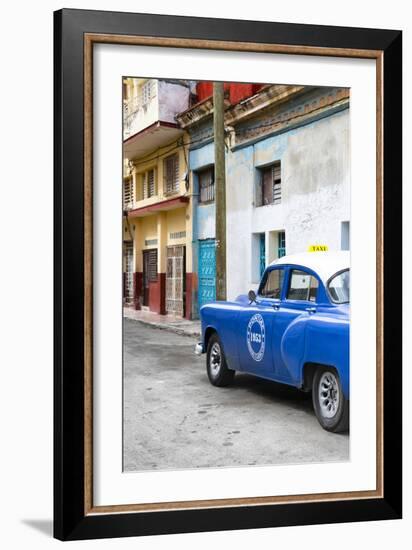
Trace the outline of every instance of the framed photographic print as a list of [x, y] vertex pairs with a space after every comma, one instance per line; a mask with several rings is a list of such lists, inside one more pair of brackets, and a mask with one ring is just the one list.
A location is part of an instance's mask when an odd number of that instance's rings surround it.
[[73, 10], [55, 12], [55, 537], [66, 540], [401, 518], [402, 503], [401, 300], [401, 31]]

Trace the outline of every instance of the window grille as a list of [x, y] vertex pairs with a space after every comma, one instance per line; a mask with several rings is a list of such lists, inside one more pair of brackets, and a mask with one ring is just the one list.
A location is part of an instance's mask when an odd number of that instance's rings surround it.
[[152, 249], [154, 250], [143, 251], [146, 256], [146, 260], [147, 278], [149, 282], [156, 282], [157, 280], [157, 249]]
[[130, 303], [133, 301], [133, 241], [125, 241], [123, 250], [124, 258], [124, 294], [125, 302]]
[[201, 171], [198, 176], [199, 178], [199, 203], [205, 203], [214, 201], [215, 196], [214, 175], [214, 167]]
[[171, 240], [172, 239], [176, 239], [185, 238], [186, 236], [186, 231], [180, 231], [178, 232], [170, 232], [169, 236]]
[[184, 301], [185, 279], [185, 247], [180, 245], [167, 247], [166, 272], [166, 311], [175, 315], [184, 316]]

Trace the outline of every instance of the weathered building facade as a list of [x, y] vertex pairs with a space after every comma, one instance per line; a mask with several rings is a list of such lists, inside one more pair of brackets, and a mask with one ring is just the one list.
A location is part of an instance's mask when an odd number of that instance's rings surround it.
[[[192, 206], [193, 212], [192, 234], [193, 238], [192, 249], [194, 272], [198, 275], [194, 279], [192, 300], [193, 306], [193, 317], [197, 317], [201, 306], [216, 299], [216, 265], [215, 250], [216, 244], [215, 221], [214, 151], [213, 126], [213, 100], [211, 95], [213, 91], [213, 83], [207, 82], [198, 82], [196, 88], [198, 103], [176, 117], [181, 127], [188, 131], [190, 139], [189, 154], [190, 179], [193, 192]], [[225, 104], [227, 108], [238, 103], [255, 94], [263, 86], [259, 84], [247, 84], [225, 83]]]
[[124, 80], [124, 178], [123, 182], [124, 218], [124, 303], [138, 309], [145, 309], [162, 314], [167, 313], [191, 319], [192, 273], [192, 215], [191, 192], [188, 174], [187, 154], [184, 131], [177, 126], [175, 115], [189, 106], [191, 93], [189, 82], [129, 78]]
[[[297, 86], [268, 85], [231, 103], [230, 87], [227, 91], [225, 118], [226, 142], [227, 285], [228, 300], [257, 285], [265, 265], [283, 254], [305, 251], [313, 243], [323, 244], [334, 250], [349, 247], [350, 170], [349, 155], [349, 90], [342, 88], [321, 88]], [[215, 265], [214, 261], [215, 211], [211, 188], [213, 180], [214, 153], [213, 136], [213, 100], [208, 97], [176, 117], [181, 125], [190, 135], [189, 162], [190, 176], [194, 191], [193, 210], [193, 265], [198, 274], [198, 307], [214, 299]]]

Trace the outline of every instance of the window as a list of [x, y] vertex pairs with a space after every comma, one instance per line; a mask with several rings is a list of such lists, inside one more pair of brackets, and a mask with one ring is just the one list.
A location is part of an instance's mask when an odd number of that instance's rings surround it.
[[163, 167], [164, 173], [164, 188], [165, 194], [170, 194], [177, 193], [179, 189], [179, 159], [178, 154], [174, 154], [164, 159]]
[[292, 300], [311, 301], [315, 302], [316, 300], [318, 285], [318, 279], [315, 277], [301, 270], [292, 270], [291, 274], [289, 287], [287, 295], [287, 299]]
[[279, 204], [281, 201], [281, 164], [279, 160], [277, 162], [265, 168], [259, 169], [260, 174], [258, 184], [256, 202], [256, 206], [263, 206], [271, 204]]
[[341, 223], [341, 250], [349, 250], [350, 248], [350, 222], [348, 221], [344, 221], [342, 222]]
[[141, 198], [149, 198], [155, 196], [157, 193], [155, 175], [155, 170], [151, 169], [141, 174], [142, 190]]
[[155, 184], [154, 169], [150, 170], [146, 173], [147, 191], [147, 197], [151, 197], [155, 195]]
[[261, 233], [259, 237], [259, 246], [260, 244], [259, 250], [260, 254], [259, 255], [259, 267], [260, 277], [262, 277], [266, 268], [266, 248], [265, 237], [265, 233]]
[[124, 209], [127, 209], [132, 207], [134, 199], [133, 186], [133, 182], [132, 178], [129, 178], [124, 181], [124, 190], [123, 199]]
[[199, 185], [199, 203], [205, 203], [214, 201], [215, 196], [214, 191], [214, 167], [210, 167], [198, 173]]
[[349, 303], [350, 287], [350, 273], [348, 269], [333, 276], [329, 281], [327, 287], [331, 298], [334, 303], [342, 304]]
[[152, 249], [143, 251], [144, 263], [144, 268], [145, 272], [144, 275], [148, 283], [149, 282], [157, 282], [158, 275], [157, 268], [157, 249]]
[[267, 298], [280, 299], [284, 277], [284, 268], [280, 269], [273, 269], [267, 273], [265, 282], [264, 281], [260, 292], [261, 296], [267, 297]]
[[278, 258], [280, 258], [286, 255], [286, 246], [285, 231], [281, 231], [279, 232], [278, 233]]

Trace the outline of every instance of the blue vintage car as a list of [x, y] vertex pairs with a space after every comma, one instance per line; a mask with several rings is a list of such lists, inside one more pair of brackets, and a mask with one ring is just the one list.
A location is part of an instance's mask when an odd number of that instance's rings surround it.
[[232, 381], [236, 371], [247, 373], [312, 392], [314, 410], [321, 426], [328, 431], [338, 432], [348, 430], [349, 413], [349, 251], [317, 252], [286, 256], [275, 261], [266, 268], [256, 294], [253, 290], [231, 302], [221, 301], [204, 305], [200, 311], [202, 330], [202, 340], [196, 347], [196, 354], [206, 353], [207, 374], [211, 383], [216, 386], [227, 386]]

